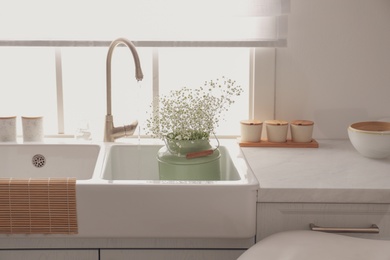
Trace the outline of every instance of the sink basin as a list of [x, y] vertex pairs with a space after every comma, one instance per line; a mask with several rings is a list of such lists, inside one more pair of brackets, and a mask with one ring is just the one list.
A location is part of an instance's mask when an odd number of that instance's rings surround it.
[[254, 238], [256, 229], [256, 207], [258, 183], [250, 168], [248, 167], [239, 147], [235, 141], [231, 140], [233, 145], [220, 146], [222, 176], [221, 180], [198, 181], [159, 180], [158, 167], [156, 156], [161, 145], [105, 143], [106, 150], [99, 185], [91, 185], [83, 187], [78, 190], [78, 195], [84, 198], [82, 213], [79, 219], [85, 224], [79, 229], [81, 233], [88, 229], [89, 236], [102, 237], [164, 238]]
[[[106, 161], [103, 173], [103, 179], [112, 180], [159, 180], [159, 175], [158, 162], [156, 157], [158, 150], [163, 146], [159, 145], [137, 145], [129, 146], [118, 145], [111, 147], [111, 148]], [[219, 148], [221, 155], [221, 161], [220, 165], [221, 169], [221, 181], [235, 181], [240, 180], [240, 176], [236, 168], [235, 168], [227, 148], [223, 146]]]
[[1, 160], [0, 167], [0, 178], [43, 178], [76, 177], [77, 180], [86, 180], [92, 178], [98, 156], [101, 146], [89, 144], [0, 144], [0, 156]]

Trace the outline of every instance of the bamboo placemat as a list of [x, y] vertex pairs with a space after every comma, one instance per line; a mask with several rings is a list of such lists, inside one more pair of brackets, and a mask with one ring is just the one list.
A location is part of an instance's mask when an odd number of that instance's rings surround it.
[[0, 233], [5, 234], [78, 234], [76, 204], [76, 178], [60, 178], [28, 179], [0, 178]]

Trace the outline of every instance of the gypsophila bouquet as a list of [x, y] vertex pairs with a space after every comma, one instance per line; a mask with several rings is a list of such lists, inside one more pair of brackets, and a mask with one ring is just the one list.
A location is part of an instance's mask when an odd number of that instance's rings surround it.
[[174, 90], [165, 96], [161, 96], [151, 105], [152, 111], [147, 122], [147, 126], [148, 134], [162, 139], [166, 138], [174, 140], [204, 140], [209, 139], [210, 134], [214, 133], [215, 129], [219, 124], [222, 119], [223, 113], [227, 111], [229, 106], [234, 103], [234, 98], [240, 95], [243, 91], [242, 87], [237, 85], [235, 81], [222, 77], [221, 81], [218, 79], [205, 82], [203, 86], [196, 88], [190, 88], [184, 87], [179, 90]]

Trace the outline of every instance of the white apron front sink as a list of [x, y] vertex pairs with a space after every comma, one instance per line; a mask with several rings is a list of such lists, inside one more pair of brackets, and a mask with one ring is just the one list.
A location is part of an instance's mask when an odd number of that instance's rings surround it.
[[[234, 140], [222, 142], [221, 153], [221, 180], [213, 181], [177, 181], [159, 180], [156, 154], [161, 145], [113, 143], [87, 144], [0, 144], [0, 178], [53, 178], [76, 177], [78, 235], [49, 235], [50, 237], [125, 238], [254, 238], [256, 229], [256, 209], [257, 191], [259, 187], [257, 180], [248, 166], [238, 145]], [[45, 156], [45, 164], [40, 168], [32, 162], [36, 154]], [[18, 238], [24, 235], [11, 235]], [[30, 235], [35, 238], [41, 235]], [[38, 158], [38, 166], [42, 163]]]

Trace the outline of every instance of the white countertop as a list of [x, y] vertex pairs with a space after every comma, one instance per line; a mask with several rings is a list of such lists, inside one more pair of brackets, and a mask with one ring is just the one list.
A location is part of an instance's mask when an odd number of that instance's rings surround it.
[[317, 140], [320, 148], [276, 148], [242, 147], [242, 151], [260, 184], [258, 196], [258, 202], [278, 202], [327, 203], [390, 203], [390, 158], [380, 160], [376, 160], [363, 157], [355, 150], [349, 140]]

